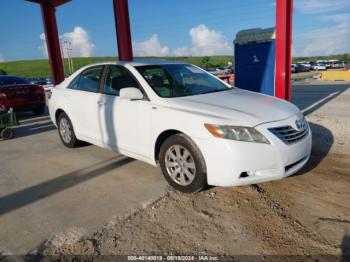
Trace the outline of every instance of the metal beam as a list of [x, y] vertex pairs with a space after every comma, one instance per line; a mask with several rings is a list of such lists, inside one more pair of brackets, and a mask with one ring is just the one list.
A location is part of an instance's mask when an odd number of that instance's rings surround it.
[[54, 6], [56, 7], [60, 5], [64, 4], [72, 0], [24, 0], [27, 1], [37, 3], [39, 4], [50, 3]]
[[292, 24], [293, 4], [293, 0], [276, 0], [276, 64], [275, 83], [276, 89], [275, 96], [287, 100], [291, 101], [291, 62], [292, 56], [291, 52], [292, 40]]
[[114, 8], [115, 22], [117, 38], [118, 52], [119, 60], [124, 61], [131, 61], [133, 58], [132, 46], [131, 35], [129, 15], [128, 6], [128, 0], [113, 0]]
[[55, 7], [59, 6], [71, 1], [72, 0], [54, 0], [54, 3]]
[[55, 12], [55, 8], [52, 2], [41, 3], [41, 10], [44, 27], [47, 47], [49, 59], [51, 70], [51, 74], [53, 82], [56, 85], [60, 83], [64, 80], [64, 71], [62, 59], [61, 54], [59, 38], [58, 32]]

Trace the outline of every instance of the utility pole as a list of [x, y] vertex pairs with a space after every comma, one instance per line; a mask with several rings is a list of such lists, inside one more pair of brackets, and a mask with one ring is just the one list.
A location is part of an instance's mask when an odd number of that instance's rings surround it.
[[69, 75], [71, 75], [74, 71], [73, 61], [72, 56], [72, 42], [68, 40], [63, 40], [63, 48], [66, 58], [67, 56], [67, 61], [68, 65]]
[[63, 71], [65, 76], [66, 75], [65, 72], [65, 63], [64, 50], [63, 48], [62, 39], [59, 39], [61, 54], [63, 66]]

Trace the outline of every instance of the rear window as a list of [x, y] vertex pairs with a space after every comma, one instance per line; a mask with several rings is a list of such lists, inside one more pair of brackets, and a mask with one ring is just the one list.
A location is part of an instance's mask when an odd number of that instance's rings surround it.
[[29, 84], [29, 83], [26, 79], [18, 77], [12, 76], [1, 76], [0, 79], [0, 86], [14, 85], [23, 84]]

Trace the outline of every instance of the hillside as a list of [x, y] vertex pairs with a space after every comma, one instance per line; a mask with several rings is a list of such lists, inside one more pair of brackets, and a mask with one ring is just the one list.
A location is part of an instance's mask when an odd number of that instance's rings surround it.
[[[10, 75], [15, 75], [27, 77], [48, 77], [50, 73], [49, 63], [47, 59], [41, 60], [26, 60], [20, 61], [0, 62], [0, 70], [4, 70]], [[228, 62], [233, 62], [234, 57], [230, 56], [213, 56], [209, 57], [149, 57], [135, 58], [138, 59], [161, 59], [181, 61], [191, 63], [199, 66], [206, 67], [225, 67]], [[86, 58], [73, 58], [74, 70], [76, 70], [86, 65], [106, 61], [116, 61], [118, 57], [90, 57]], [[341, 54], [339, 55], [324, 56], [314, 57], [297, 57], [293, 58], [293, 62], [304, 61], [313, 61], [320, 60], [337, 59], [343, 61], [350, 61], [350, 54]], [[65, 72], [68, 72], [68, 66], [66, 58], [64, 62], [65, 66]]]
[[[16, 75], [26, 77], [46, 77], [50, 75], [50, 69], [48, 60], [24, 60], [22, 61], [16, 61], [6, 62], [0, 63], [0, 69], [4, 70], [10, 75]], [[232, 56], [215, 56], [211, 57], [172, 57], [156, 58], [161, 59], [174, 60], [186, 62], [194, 64], [201, 66], [205, 63], [208, 66], [226, 66], [228, 62], [232, 62]], [[86, 58], [73, 58], [74, 71], [86, 65], [106, 61], [116, 61], [118, 57], [90, 57]], [[68, 66], [66, 58], [64, 62], [65, 66], [65, 72], [68, 72]], [[152, 59], [152, 57], [143, 57], [139, 59]]]

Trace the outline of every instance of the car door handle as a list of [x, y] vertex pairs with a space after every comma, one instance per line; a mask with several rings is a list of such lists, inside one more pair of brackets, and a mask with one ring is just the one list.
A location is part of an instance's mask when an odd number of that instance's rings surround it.
[[97, 103], [99, 106], [104, 105], [105, 105], [105, 102], [101, 101], [98, 101]]

